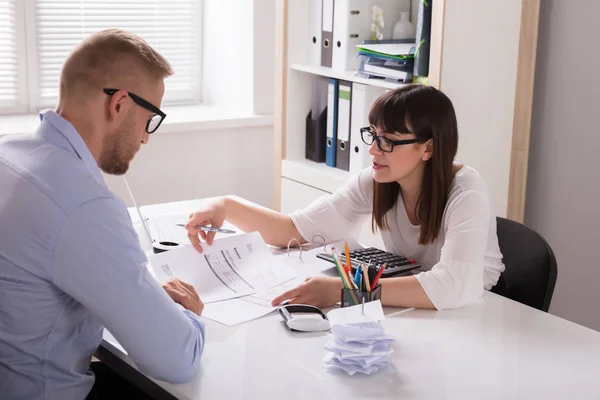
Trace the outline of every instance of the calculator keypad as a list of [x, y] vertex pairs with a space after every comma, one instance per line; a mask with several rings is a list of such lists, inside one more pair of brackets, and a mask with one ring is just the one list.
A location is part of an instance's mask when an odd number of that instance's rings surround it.
[[[404, 266], [417, 267], [416, 262], [403, 256], [395, 254], [376, 248], [371, 247], [369, 248], [364, 248], [353, 251], [350, 252], [350, 259], [354, 262], [370, 264], [374, 266], [378, 266], [386, 264], [386, 268], [383, 274], [387, 276], [386, 272], [391, 273], [395, 270], [405, 270], [412, 269]], [[341, 258], [345, 263], [345, 257], [342, 253]]]

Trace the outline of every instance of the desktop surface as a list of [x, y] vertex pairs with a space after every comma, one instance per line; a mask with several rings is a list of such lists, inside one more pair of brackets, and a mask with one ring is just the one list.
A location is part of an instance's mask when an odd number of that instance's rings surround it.
[[[319, 398], [330, 399], [488, 399], [536, 398], [557, 399], [599, 399], [600, 392], [600, 333], [486, 291], [481, 299], [474, 304], [458, 309], [445, 311], [385, 308], [386, 318], [381, 325], [394, 336], [392, 365], [370, 376], [327, 372], [324, 367], [325, 345], [331, 338], [331, 332], [290, 332], [279, 314], [274, 312], [265, 317], [229, 328], [206, 318], [206, 344], [200, 371], [189, 383], [175, 385], [154, 381], [174, 396], [181, 399], [296, 399]], [[126, 362], [132, 363], [107, 332], [102, 347]], [[180, 203], [190, 207], [192, 203]]]
[[[229, 327], [207, 320], [207, 339], [201, 370], [189, 383], [175, 385], [158, 382], [168, 392], [181, 399], [296, 399], [317, 398], [340, 399], [505, 399], [514, 398], [579, 399], [600, 399], [600, 333], [509, 300], [487, 291], [478, 303], [456, 310], [441, 311], [386, 308], [382, 326], [394, 336], [392, 365], [370, 376], [326, 372], [323, 366], [324, 346], [331, 338], [331, 332], [290, 332], [277, 312], [239, 326]], [[105, 343], [114, 353], [119, 351]]]

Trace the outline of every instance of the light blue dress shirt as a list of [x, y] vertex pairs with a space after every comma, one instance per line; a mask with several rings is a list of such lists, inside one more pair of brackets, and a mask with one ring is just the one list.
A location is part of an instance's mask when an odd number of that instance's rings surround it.
[[204, 325], [198, 317], [174, 302], [148, 272], [146, 259], [124, 203], [108, 190], [96, 161], [73, 126], [53, 111], [46, 111], [41, 115], [42, 123], [35, 134], [6, 137], [0, 141], [0, 399], [85, 399], [95, 380], [88, 370], [92, 355], [101, 342], [103, 328], [107, 327], [136, 363], [140, 370], [155, 378], [172, 382], [188, 381], [199, 367], [204, 341]]

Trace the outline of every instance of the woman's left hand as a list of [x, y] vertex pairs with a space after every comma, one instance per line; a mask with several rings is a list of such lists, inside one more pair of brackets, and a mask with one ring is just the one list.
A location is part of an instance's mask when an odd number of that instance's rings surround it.
[[283, 302], [287, 300], [292, 304], [306, 304], [315, 306], [321, 308], [332, 306], [340, 301], [341, 294], [341, 290], [343, 286], [340, 278], [321, 276], [307, 278], [301, 285], [283, 293], [272, 300], [272, 306], [278, 306]]

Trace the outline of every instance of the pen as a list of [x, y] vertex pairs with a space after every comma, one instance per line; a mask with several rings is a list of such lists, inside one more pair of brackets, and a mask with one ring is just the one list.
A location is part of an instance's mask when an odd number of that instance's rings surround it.
[[352, 289], [351, 281], [348, 275], [346, 270], [343, 266], [338, 257], [335, 248], [332, 248], [332, 255], [336, 264], [339, 267], [339, 271], [342, 278], [342, 280], [347, 289]]
[[364, 279], [365, 285], [367, 292], [371, 292], [371, 287], [369, 279], [368, 269], [365, 262], [363, 260], [362, 264], [362, 268]]
[[382, 274], [386, 266], [386, 264], [383, 264], [375, 277], [372, 284], [371, 291], [375, 288], [378, 282], [378, 281]]
[[[207, 226], [197, 225], [194, 228], [199, 229], [204, 231], [215, 232], [230, 234], [235, 234], [236, 232], [232, 230], [223, 228], [216, 228]], [[176, 224], [176, 225], [181, 227], [185, 227], [185, 224]]]
[[348, 289], [348, 287], [344, 278], [342, 270], [338, 264], [338, 263], [335, 257], [334, 258], [334, 264], [339, 275], [342, 281], [343, 285], [345, 289]]
[[[357, 288], [350, 271], [349, 272], [346, 265], [345, 269], [343, 266], [344, 275], [346, 278], [348, 282], [348, 289], [357, 289]], [[335, 248], [332, 248], [332, 254], [334, 258], [335, 261], [339, 263], [340, 267], [342, 264], [338, 256]]]
[[348, 268], [351, 272], [352, 269], [352, 266], [350, 256], [349, 246], [348, 245], [346, 241], [345, 244], [345, 252], [346, 264]]

